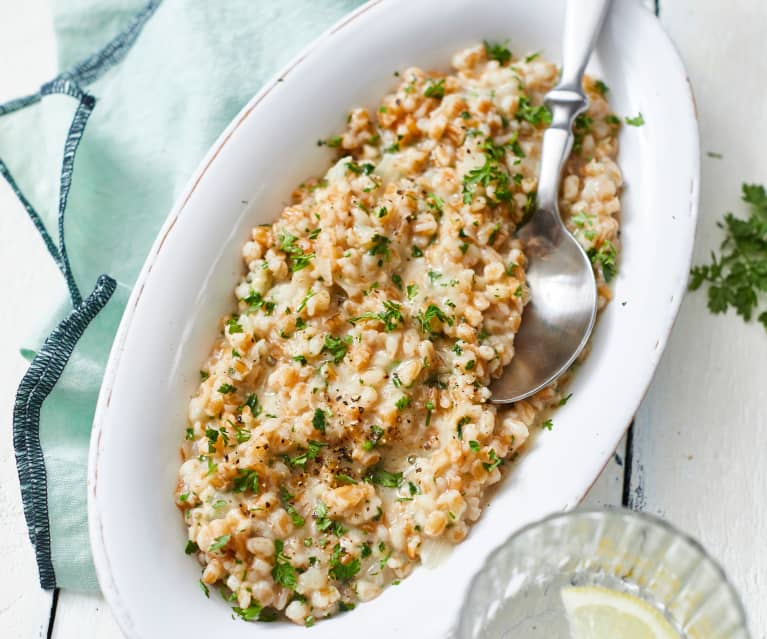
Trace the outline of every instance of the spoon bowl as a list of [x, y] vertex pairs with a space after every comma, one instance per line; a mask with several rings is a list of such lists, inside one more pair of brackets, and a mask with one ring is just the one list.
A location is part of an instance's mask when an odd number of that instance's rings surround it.
[[526, 245], [528, 264], [526, 275], [532, 298], [525, 308], [522, 323], [515, 339], [515, 352], [511, 363], [491, 386], [493, 403], [507, 404], [534, 394], [553, 381], [571, 365], [586, 345], [595, 321], [597, 304], [597, 291], [590, 259], [575, 238], [560, 224], [553, 227], [551, 233], [541, 233], [535, 221], [553, 217], [560, 218], [555, 210], [554, 215], [543, 217], [538, 214], [518, 234]]

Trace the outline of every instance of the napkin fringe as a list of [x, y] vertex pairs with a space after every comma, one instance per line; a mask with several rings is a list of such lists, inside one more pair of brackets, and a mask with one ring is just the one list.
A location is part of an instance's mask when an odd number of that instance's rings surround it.
[[47, 494], [47, 475], [40, 440], [40, 413], [43, 403], [59, 379], [77, 343], [89, 324], [110, 299], [116, 287], [116, 280], [102, 273], [92, 293], [62, 321], [46, 339], [22, 379], [16, 396], [13, 417], [13, 440], [21, 489], [24, 511], [30, 539], [34, 547], [39, 571], [40, 584], [45, 589], [56, 588], [56, 580], [51, 555], [51, 546]]

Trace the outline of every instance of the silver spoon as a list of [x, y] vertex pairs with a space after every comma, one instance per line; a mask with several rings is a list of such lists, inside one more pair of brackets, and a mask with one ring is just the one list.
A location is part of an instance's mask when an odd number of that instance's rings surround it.
[[536, 211], [516, 235], [524, 242], [528, 260], [527, 279], [531, 293], [531, 298], [524, 311], [519, 331], [515, 338], [515, 354], [500, 377], [491, 383], [491, 403], [506, 404], [526, 398], [553, 382], [567, 370], [585, 346], [593, 328], [597, 305], [597, 292], [591, 261], [579, 243], [564, 226], [558, 208], [558, 195], [562, 169], [569, 155], [573, 142], [572, 127], [575, 117], [586, 109], [588, 102], [582, 88], [583, 73], [612, 0], [568, 0], [564, 26], [562, 72], [559, 84], [545, 96], [545, 102], [552, 110], [552, 123], [543, 136]]

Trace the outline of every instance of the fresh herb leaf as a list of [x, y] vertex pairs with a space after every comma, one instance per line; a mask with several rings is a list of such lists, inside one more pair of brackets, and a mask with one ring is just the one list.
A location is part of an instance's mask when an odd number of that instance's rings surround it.
[[224, 548], [231, 538], [231, 534], [225, 534], [225, 535], [215, 538], [213, 543], [209, 546], [208, 551], [210, 553], [218, 551]]
[[387, 237], [376, 233], [373, 236], [371, 242], [371, 246], [368, 251], [368, 254], [374, 256], [379, 255], [388, 259], [390, 254], [389, 247], [391, 240]]
[[504, 44], [498, 43], [491, 43], [487, 41], [484, 41], [484, 47], [488, 59], [498, 61], [502, 66], [510, 62], [512, 55], [510, 50]]
[[[720, 246], [720, 256], [712, 252], [710, 264], [695, 266], [691, 271], [690, 290], [698, 290], [704, 283], [708, 284], [708, 308], [713, 313], [724, 313], [731, 307], [746, 321], [750, 320], [767, 294], [767, 193], [764, 186], [743, 183], [742, 188], [742, 200], [749, 205], [749, 216], [746, 220], [727, 213], [719, 226], [725, 230], [725, 238]], [[757, 320], [767, 329], [767, 309], [757, 316]]]
[[199, 552], [199, 548], [197, 544], [193, 541], [192, 540], [188, 540], [186, 545], [185, 548], [185, 554], [190, 555]]
[[434, 334], [433, 321], [436, 320], [443, 324], [447, 324], [449, 326], [453, 326], [453, 319], [444, 313], [444, 311], [438, 306], [432, 303], [427, 306], [425, 310], [415, 316], [416, 320], [419, 322], [422, 332], [426, 334]]
[[394, 330], [404, 321], [401, 311], [401, 305], [393, 301], [385, 300], [383, 303], [384, 308], [383, 312], [375, 313], [368, 312], [347, 321], [353, 324], [362, 320], [377, 320], [383, 322], [385, 331], [390, 332]]
[[639, 112], [637, 116], [633, 117], [626, 116], [625, 119], [626, 124], [637, 127], [639, 127], [645, 124], [645, 122], [641, 112]]
[[337, 543], [334, 547], [332, 555], [329, 564], [329, 575], [333, 578], [339, 581], [348, 581], [359, 572], [361, 565], [359, 558], [348, 559], [346, 552], [342, 550], [341, 545]]
[[343, 339], [327, 334], [324, 339], [324, 344], [321, 352], [326, 352], [330, 354], [333, 362], [337, 364], [343, 360], [348, 350], [348, 346]]
[[312, 421], [313, 427], [320, 432], [325, 433], [326, 429], [327, 421], [327, 417], [325, 413], [321, 408], [317, 408], [314, 413]]
[[229, 334], [243, 333], [243, 328], [238, 322], [238, 317], [236, 316], [231, 317], [226, 323], [228, 330]]
[[272, 570], [272, 577], [276, 584], [292, 589], [294, 589], [297, 583], [297, 574], [296, 570], [290, 563], [288, 559], [283, 553], [284, 543], [279, 539], [275, 541], [275, 564]]
[[553, 423], [552, 419], [549, 418], [544, 421], [541, 425], [542, 429], [551, 431], [553, 428]]
[[528, 96], [520, 96], [518, 108], [515, 116], [518, 121], [526, 121], [534, 126], [545, 125], [550, 125], [552, 120], [552, 114], [550, 109], [545, 105], [533, 106]]
[[610, 282], [617, 272], [617, 264], [616, 266], [617, 252], [615, 246], [610, 240], [605, 240], [598, 249], [594, 247], [587, 252], [593, 264], [598, 264], [601, 268], [602, 274], [606, 282]]
[[503, 463], [503, 460], [497, 456], [497, 454], [494, 449], [490, 448], [488, 455], [490, 461], [483, 463], [483, 466], [487, 472], [491, 472]]
[[439, 99], [443, 98], [445, 94], [444, 78], [442, 78], [437, 81], [430, 80], [424, 92], [424, 96], [428, 98], [433, 97]]
[[296, 245], [297, 237], [287, 233], [281, 233], [279, 236], [279, 247], [288, 257], [288, 264], [291, 271], [296, 272], [301, 270], [307, 267], [312, 259], [315, 257], [315, 253], [305, 253], [301, 246]]
[[374, 469], [366, 476], [366, 480], [372, 484], [379, 485], [390, 488], [396, 488], [400, 487], [403, 481], [403, 473], [391, 473], [379, 467]]
[[218, 389], [217, 389], [219, 393], [224, 394], [230, 394], [235, 392], [236, 391], [236, 387], [228, 383], [223, 383], [225, 384], [220, 385]]
[[257, 495], [259, 491], [259, 478], [255, 470], [247, 469], [243, 469], [241, 468], [237, 470], [237, 475], [233, 480], [233, 492], [238, 493], [242, 493], [249, 491]]

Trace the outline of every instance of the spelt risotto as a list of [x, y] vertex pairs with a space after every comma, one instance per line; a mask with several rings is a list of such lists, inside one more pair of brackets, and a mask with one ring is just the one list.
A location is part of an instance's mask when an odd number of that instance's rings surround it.
[[[191, 402], [175, 498], [190, 534], [186, 550], [203, 564], [201, 588], [218, 587], [245, 620], [265, 620], [281, 615], [304, 626], [370, 599], [408, 575], [421, 561], [430, 542], [459, 543], [480, 515], [485, 495], [534, 429], [551, 425], [546, 412], [566, 398], [557, 384], [505, 409], [488, 403], [488, 383], [514, 356], [514, 340], [527, 300], [524, 247], [514, 237], [514, 229], [534, 207], [541, 137], [551, 117], [541, 100], [557, 79], [557, 66], [534, 55], [518, 59], [502, 46], [485, 44], [457, 52], [449, 76], [412, 68], [397, 74], [399, 85], [374, 112], [353, 108], [343, 134], [321, 142], [337, 151], [337, 160], [323, 178], [303, 182], [273, 225], [255, 227], [242, 251], [247, 270], [235, 290], [238, 307], [221, 321], [221, 334], [201, 372], [201, 383]], [[616, 163], [618, 119], [609, 110], [604, 83], [586, 78], [590, 106], [575, 124], [576, 142], [563, 177], [560, 205], [568, 226], [593, 259], [601, 309], [611, 297], [607, 283], [616, 271], [621, 175]]]

